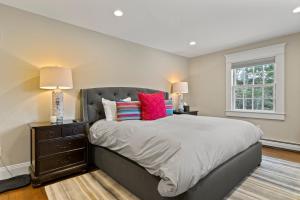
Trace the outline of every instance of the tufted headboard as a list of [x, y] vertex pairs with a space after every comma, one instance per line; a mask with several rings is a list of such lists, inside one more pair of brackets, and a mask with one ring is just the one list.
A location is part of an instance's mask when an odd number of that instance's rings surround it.
[[[92, 123], [98, 120], [106, 118], [105, 117], [104, 109], [102, 103], [102, 98], [104, 98], [110, 100], [118, 100], [123, 99], [129, 97], [131, 97], [133, 101], [137, 100], [137, 95], [139, 92], [150, 93], [160, 92], [157, 90], [143, 88], [121, 87], [105, 87], [103, 88], [82, 89], [81, 92], [81, 107], [82, 119], [87, 122]], [[168, 99], [168, 93], [164, 91], [165, 99]]]

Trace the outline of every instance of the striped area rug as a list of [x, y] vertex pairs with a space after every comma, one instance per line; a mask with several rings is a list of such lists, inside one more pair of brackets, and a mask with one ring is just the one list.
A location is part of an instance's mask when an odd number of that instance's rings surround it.
[[[227, 197], [224, 199], [231, 200], [300, 200], [300, 164], [264, 156], [261, 166], [258, 168], [248, 177]], [[100, 170], [96, 171], [55, 183], [45, 187], [46, 193], [49, 200], [140, 200]]]

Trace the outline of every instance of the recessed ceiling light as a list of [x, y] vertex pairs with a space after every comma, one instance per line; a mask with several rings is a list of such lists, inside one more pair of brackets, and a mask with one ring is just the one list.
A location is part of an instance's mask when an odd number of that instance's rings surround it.
[[124, 15], [122, 14], [124, 14], [122, 10], [116, 10], [113, 12], [115, 16], [120, 17]]
[[189, 44], [191, 46], [193, 46], [197, 44], [195, 41], [190, 41]]
[[300, 6], [296, 8], [293, 10], [293, 14], [294, 13], [297, 14], [295, 13], [300, 13]]

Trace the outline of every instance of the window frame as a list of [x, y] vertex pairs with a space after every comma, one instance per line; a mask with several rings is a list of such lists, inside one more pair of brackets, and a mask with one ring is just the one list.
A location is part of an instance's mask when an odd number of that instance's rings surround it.
[[[285, 120], [285, 110], [284, 101], [285, 97], [284, 84], [285, 60], [284, 56], [286, 43], [279, 44], [250, 50], [225, 55], [226, 61], [226, 106], [225, 115], [235, 117], [259, 118], [264, 119]], [[233, 74], [232, 65], [235, 63], [244, 62], [248, 61], [269, 58], [271, 57], [275, 57], [274, 75], [273, 106], [273, 111], [259, 110], [237, 110], [233, 108], [235, 108], [234, 87], [233, 81], [235, 81]]]

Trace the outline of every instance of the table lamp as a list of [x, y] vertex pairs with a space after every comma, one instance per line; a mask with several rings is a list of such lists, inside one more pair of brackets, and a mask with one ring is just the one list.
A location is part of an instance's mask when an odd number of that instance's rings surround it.
[[184, 111], [183, 94], [188, 93], [188, 82], [177, 82], [172, 85], [172, 91], [173, 93], [177, 93], [178, 95], [178, 111], [182, 112]]
[[52, 89], [52, 101], [51, 120], [49, 120], [53, 123], [62, 123], [63, 121], [64, 110], [63, 99], [64, 94], [63, 94], [62, 90], [65, 89], [72, 89], [73, 87], [72, 73], [71, 69], [67, 68], [59, 67], [43, 67], [40, 71], [40, 88], [43, 89]]

